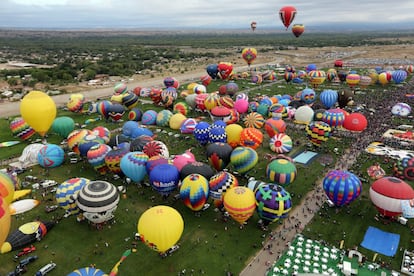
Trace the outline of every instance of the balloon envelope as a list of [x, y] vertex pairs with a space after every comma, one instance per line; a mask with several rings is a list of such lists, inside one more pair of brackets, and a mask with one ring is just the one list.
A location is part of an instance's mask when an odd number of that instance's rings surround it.
[[323, 188], [328, 198], [337, 206], [341, 206], [349, 204], [357, 198], [360, 194], [362, 190], [362, 184], [360, 180], [356, 175], [352, 173], [347, 171], [337, 170], [333, 170], [328, 173], [323, 180]]
[[52, 124], [57, 112], [56, 105], [52, 98], [45, 93], [40, 91], [30, 91], [22, 100], [20, 106], [20, 112], [23, 119], [41, 136], [45, 136]]
[[139, 218], [137, 227], [141, 240], [152, 249], [158, 252], [162, 253], [166, 251], [178, 242], [184, 229], [184, 222], [180, 213], [172, 207], [162, 205], [158, 205], [146, 210]]

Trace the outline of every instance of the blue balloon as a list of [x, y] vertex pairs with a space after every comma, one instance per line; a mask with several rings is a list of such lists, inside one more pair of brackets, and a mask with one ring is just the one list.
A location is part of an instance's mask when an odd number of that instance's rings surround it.
[[153, 132], [150, 130], [146, 128], [140, 127], [137, 128], [132, 130], [132, 132], [130, 136], [130, 138], [134, 139], [143, 135], [149, 136], [151, 137], [153, 136]]
[[397, 84], [399, 84], [403, 82], [407, 77], [407, 72], [404, 70], [397, 70], [392, 72], [392, 80]]
[[225, 130], [226, 129], [220, 126], [214, 125], [215, 126], [211, 126], [208, 135], [208, 142], [211, 143], [220, 142], [224, 143], [227, 142], [227, 135]]
[[308, 64], [305, 69], [305, 70], [308, 74], [310, 71], [317, 70], [317, 68], [316, 64]]
[[212, 64], [208, 65], [206, 69], [207, 73], [212, 79], [216, 79], [218, 74], [218, 64]]
[[75, 270], [67, 275], [68, 276], [103, 276], [107, 275], [106, 273], [99, 269], [94, 268], [90, 267], [83, 267], [85, 268], [80, 268]]
[[209, 136], [210, 124], [206, 122], [202, 121], [198, 123], [197, 124], [194, 129], [193, 134], [196, 140], [202, 145], [206, 145], [208, 142]]
[[53, 144], [47, 144], [40, 149], [37, 156], [37, 159], [40, 166], [46, 168], [51, 168], [59, 166], [63, 163], [64, 159], [64, 151], [60, 146]]
[[174, 165], [170, 164], [161, 164], [157, 165], [150, 171], [149, 178], [150, 183], [153, 188], [162, 195], [168, 196], [172, 191], [176, 189], [180, 180], [180, 174], [178, 170]]
[[133, 181], [136, 182], [140, 182], [144, 179], [147, 174], [146, 168], [146, 164], [149, 158], [145, 153], [137, 151], [138, 152], [130, 152], [123, 156], [120, 163], [120, 167], [123, 173]]
[[341, 206], [349, 204], [357, 198], [360, 194], [362, 190], [362, 184], [360, 179], [354, 174], [348, 171], [336, 170], [332, 170], [326, 175], [323, 180], [323, 188], [328, 198], [337, 206]]
[[122, 134], [128, 137], [131, 137], [132, 134], [135, 129], [139, 127], [139, 124], [135, 121], [128, 121], [124, 123], [122, 127]]
[[323, 105], [328, 109], [329, 109], [334, 106], [338, 99], [338, 95], [337, 91], [328, 89], [322, 91], [319, 97]]

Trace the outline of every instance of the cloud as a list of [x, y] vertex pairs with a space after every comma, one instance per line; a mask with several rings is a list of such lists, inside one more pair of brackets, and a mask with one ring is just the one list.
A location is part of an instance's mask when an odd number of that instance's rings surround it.
[[121, 1], [107, 0], [2, 0], [0, 4], [0, 27], [67, 28], [94, 28], [98, 27], [115, 28], [122, 27], [145, 28], [244, 28], [253, 20], [257, 21], [259, 28], [283, 28], [278, 15], [279, 9], [285, 5], [294, 5], [298, 11], [294, 23], [299, 23], [307, 25], [324, 25], [334, 23], [397, 23], [412, 22], [412, 15], [414, 11], [414, 0], [401, 0], [397, 2], [381, 2], [369, 0], [353, 0], [332, 2], [331, 0], [299, 1], [279, 1], [272, 4], [266, 0], [246, 1], [226, 0], [182, 0], [178, 1], [164, 0], [151, 0], [146, 2], [134, 0], [125, 0]]

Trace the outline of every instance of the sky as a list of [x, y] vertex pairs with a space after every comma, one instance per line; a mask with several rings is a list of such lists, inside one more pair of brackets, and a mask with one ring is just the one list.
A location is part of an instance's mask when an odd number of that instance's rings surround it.
[[85, 28], [125, 28], [148, 29], [238, 29], [249, 28], [252, 21], [257, 21], [257, 29], [284, 28], [279, 18], [279, 9], [285, 6], [294, 6], [297, 10], [297, 14], [292, 24], [302, 24], [306, 26], [353, 25], [396, 25], [408, 28], [414, 26], [414, 0], [387, 1], [373, 0], [351, 0], [343, 1], [321, 0], [304, 1], [234, 0], [112, 0], [0, 0], [0, 28], [52, 28]]

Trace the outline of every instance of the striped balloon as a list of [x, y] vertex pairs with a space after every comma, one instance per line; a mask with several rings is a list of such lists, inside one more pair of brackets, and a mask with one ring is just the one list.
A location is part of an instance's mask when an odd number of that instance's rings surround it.
[[243, 186], [236, 186], [238, 187], [233, 187], [228, 190], [225, 194], [223, 198], [223, 203], [226, 210], [234, 220], [242, 224], [246, 221], [253, 215], [256, 208], [256, 202], [254, 192], [248, 188]]
[[261, 144], [263, 141], [263, 133], [259, 130], [255, 128], [249, 127], [247, 127], [242, 130], [240, 134], [240, 144], [243, 146], [248, 147], [253, 149], [257, 149]]
[[258, 162], [258, 156], [257, 152], [253, 149], [249, 147], [247, 147], [239, 146], [234, 149], [231, 154], [230, 158], [230, 162], [231, 164], [234, 168], [234, 170], [242, 174], [246, 173], [255, 167]]
[[222, 197], [229, 188], [239, 185], [238, 180], [234, 175], [228, 172], [224, 171], [221, 171], [211, 177], [209, 181], [209, 194], [212, 199], [217, 200], [222, 200]]
[[145, 153], [138, 151], [134, 152], [130, 152], [123, 156], [120, 162], [120, 167], [123, 173], [132, 180], [132, 181], [137, 183], [142, 181], [147, 174], [146, 168], [146, 164], [149, 158]]
[[31, 127], [29, 125], [23, 118], [19, 117], [18, 117], [14, 119], [13, 119], [10, 124], [10, 128], [12, 132], [13, 135], [23, 140], [26, 140], [30, 138], [36, 133], [34, 129]]
[[292, 183], [295, 179], [296, 177], [297, 171], [296, 167], [293, 162], [283, 158], [277, 158], [279, 159], [275, 159], [268, 164], [266, 168], [266, 177], [271, 181], [278, 184], [283, 185], [288, 185]]
[[279, 134], [275, 134], [271, 139], [270, 137], [269, 144], [270, 148], [273, 152], [280, 153], [285, 153], [289, 152], [292, 148], [293, 143], [291, 137], [283, 133], [277, 133]]
[[345, 119], [345, 115], [343, 110], [339, 108], [335, 108], [335, 109], [327, 109], [322, 117], [322, 121], [326, 123], [332, 127], [337, 127], [342, 126], [343, 123]]
[[89, 179], [80, 177], [75, 177], [77, 178], [72, 178], [65, 181], [61, 183], [58, 187], [56, 191], [56, 200], [60, 207], [67, 211], [65, 213], [70, 215], [79, 213], [79, 209], [76, 204], [75, 199], [80, 190], [91, 181]]
[[337, 91], [329, 89], [326, 89], [322, 91], [319, 97], [319, 98], [321, 102], [325, 107], [329, 109], [333, 107], [337, 101], [338, 99], [338, 95]]
[[112, 150], [111, 147], [105, 144], [98, 144], [93, 146], [88, 150], [87, 155], [87, 159], [88, 161], [96, 171], [102, 175], [106, 174], [109, 170], [105, 162], [105, 158], [108, 153]]
[[348, 171], [336, 170], [332, 170], [326, 175], [323, 180], [323, 188], [328, 198], [337, 206], [341, 206], [349, 204], [359, 196], [362, 190], [362, 184], [359, 178], [354, 174]]

